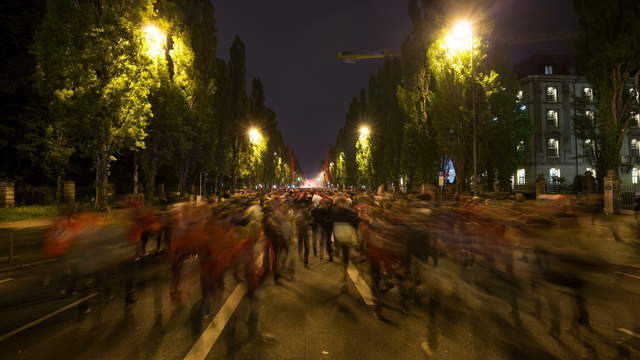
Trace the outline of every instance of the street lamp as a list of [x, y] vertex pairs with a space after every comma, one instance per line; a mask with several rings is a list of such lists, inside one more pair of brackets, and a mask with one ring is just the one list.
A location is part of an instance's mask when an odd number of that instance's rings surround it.
[[360, 127], [359, 132], [360, 136], [360, 140], [367, 140], [365, 139], [369, 137], [371, 131], [369, 127], [365, 125], [364, 125]]
[[148, 56], [153, 58], [161, 56], [164, 52], [165, 45], [166, 39], [166, 35], [159, 29], [155, 25], [152, 24], [144, 26], [143, 30], [148, 47], [147, 52], [146, 52]]
[[476, 110], [475, 87], [474, 49], [474, 35], [472, 26], [469, 21], [464, 20], [456, 23], [446, 36], [444, 40], [444, 44], [450, 57], [452, 57], [460, 53], [470, 51], [470, 57], [471, 77], [472, 81], [471, 85], [472, 97], [472, 109], [473, 155], [473, 176], [472, 189], [475, 195], [477, 192], [478, 173], [477, 164], [477, 139]]
[[257, 145], [261, 143], [262, 141], [262, 135], [258, 129], [256, 128], [251, 128], [248, 130], [248, 134], [249, 140], [252, 144]]

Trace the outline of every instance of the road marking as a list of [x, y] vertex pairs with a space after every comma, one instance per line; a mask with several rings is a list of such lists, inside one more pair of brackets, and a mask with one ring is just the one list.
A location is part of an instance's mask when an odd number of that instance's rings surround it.
[[89, 300], [99, 294], [94, 292], [95, 293], [90, 294], [57, 310], [44, 316], [10, 332], [0, 336], [0, 342], [23, 331], [28, 329], [53, 317], [78, 305]]
[[[192, 347], [183, 360], [204, 360], [212, 349], [223, 330], [231, 317], [236, 310], [247, 291], [246, 285], [242, 283], [235, 288], [222, 307]], [[264, 254], [261, 254], [256, 260], [255, 265], [259, 267], [263, 264]]]
[[350, 261], [347, 270], [349, 276], [354, 284], [357, 290], [367, 305], [372, 306], [374, 305], [374, 299], [371, 291], [369, 287], [362, 277], [361, 277], [359, 273], [353, 264]]
[[617, 274], [618, 272], [618, 274], [633, 278], [638, 279], [640, 279], [640, 276], [631, 274], [624, 272], [616, 271]]
[[0, 279], [0, 284], [6, 283], [12, 281], [16, 279], [14, 278], [6, 278], [1, 280]]
[[630, 330], [623, 328], [618, 328], [617, 330], [623, 333], [640, 339], [640, 335], [637, 334]]

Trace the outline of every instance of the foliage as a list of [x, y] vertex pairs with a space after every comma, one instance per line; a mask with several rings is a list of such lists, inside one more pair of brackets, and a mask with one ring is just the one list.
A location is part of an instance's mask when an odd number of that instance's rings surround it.
[[[638, 82], [640, 63], [640, 4], [633, 0], [622, 0], [611, 2], [605, 2], [594, 0], [574, 0], [574, 7], [577, 13], [581, 32], [578, 42], [579, 58], [583, 59], [588, 81], [592, 84], [595, 101], [595, 115], [593, 121], [584, 118], [584, 111], [576, 117], [575, 124], [579, 128], [578, 135], [584, 140], [591, 139], [594, 143], [593, 159], [598, 177], [604, 177], [609, 169], [618, 171], [620, 163], [620, 152], [633, 108], [637, 108]], [[634, 85], [630, 78], [635, 74], [635, 90], [629, 92], [629, 88]]]
[[10, 222], [30, 219], [34, 218], [43, 217], [55, 216], [59, 215], [59, 208], [56, 206], [25, 206], [23, 207], [0, 208], [0, 222]]

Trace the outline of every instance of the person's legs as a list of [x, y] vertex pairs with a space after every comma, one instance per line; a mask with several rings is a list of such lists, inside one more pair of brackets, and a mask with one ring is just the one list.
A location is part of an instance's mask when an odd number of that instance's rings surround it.
[[312, 240], [313, 252], [315, 257], [319, 257], [318, 256], [319, 243], [321, 238], [321, 233], [319, 227], [314, 228], [316, 229], [312, 229]]
[[330, 262], [333, 262], [333, 248], [332, 237], [332, 233], [330, 230], [326, 230], [326, 246], [327, 252], [329, 259]]
[[305, 228], [303, 232], [303, 254], [304, 258], [303, 262], [307, 267], [309, 260], [309, 240], [310, 242], [309, 235], [309, 229]]

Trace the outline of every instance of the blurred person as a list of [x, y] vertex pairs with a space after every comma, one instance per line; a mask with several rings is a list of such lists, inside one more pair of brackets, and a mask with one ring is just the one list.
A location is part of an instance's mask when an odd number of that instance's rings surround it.
[[340, 252], [343, 264], [343, 273], [341, 289], [342, 291], [346, 291], [347, 287], [347, 271], [349, 263], [350, 249], [358, 245], [358, 236], [356, 230], [360, 220], [356, 213], [352, 210], [351, 210], [349, 202], [344, 198], [338, 198], [330, 212], [330, 218], [333, 225], [333, 234]]
[[294, 219], [296, 231], [298, 247], [298, 257], [303, 260], [304, 266], [308, 268], [309, 258], [309, 231], [313, 220], [309, 211], [310, 202], [303, 201], [298, 203]]

